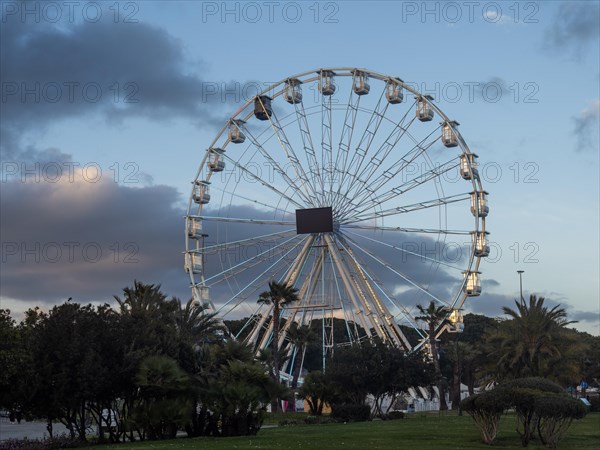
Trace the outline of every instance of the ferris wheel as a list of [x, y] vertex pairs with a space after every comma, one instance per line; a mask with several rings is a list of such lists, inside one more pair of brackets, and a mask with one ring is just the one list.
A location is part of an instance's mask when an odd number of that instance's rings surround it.
[[[433, 302], [449, 311], [436, 333], [462, 331], [462, 308], [469, 297], [481, 295], [479, 262], [489, 254], [485, 221], [488, 212], [487, 195], [477, 171], [477, 155], [471, 152], [458, 130], [459, 123], [446, 116], [429, 95], [421, 94], [400, 78], [357, 68], [326, 68], [294, 75], [259, 91], [232, 115], [205, 150], [192, 186], [186, 218], [185, 270], [189, 273], [194, 299], [209, 305], [221, 319], [245, 319], [238, 336], [258, 350], [266, 348], [272, 339], [273, 320], [272, 307], [257, 302], [260, 293], [268, 289], [268, 281], [275, 280], [297, 288], [300, 300], [283, 308], [279, 346], [285, 347], [290, 326], [319, 323], [324, 353], [339, 345], [350, 344], [375, 336], [409, 351], [426, 344], [426, 333], [417, 319], [417, 306]], [[344, 338], [335, 342], [334, 321], [344, 324]]]

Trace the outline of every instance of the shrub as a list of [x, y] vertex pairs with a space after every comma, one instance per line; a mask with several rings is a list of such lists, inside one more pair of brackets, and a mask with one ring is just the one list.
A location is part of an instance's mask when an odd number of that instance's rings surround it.
[[319, 424], [323, 424], [334, 423], [337, 421], [336, 420], [328, 416], [320, 416], [308, 415], [304, 420], [305, 423], [310, 425]]
[[500, 418], [503, 413], [511, 404], [511, 396], [507, 390], [500, 388], [495, 389], [471, 396], [465, 399], [461, 403], [461, 408], [473, 418], [481, 434], [482, 441], [487, 444], [492, 444], [498, 432]]
[[293, 426], [298, 425], [298, 422], [296, 420], [292, 419], [284, 419], [279, 421], [279, 426], [282, 427]]
[[559, 442], [566, 432], [574, 419], [581, 419], [587, 414], [587, 408], [579, 400], [560, 395], [556, 395], [550, 396], [546, 395], [535, 400], [535, 413], [538, 418], [538, 422], [537, 427], [539, 436], [543, 444], [551, 448], [557, 448]]
[[515, 409], [517, 420], [516, 432], [520, 435], [523, 447], [527, 446], [534, 435], [538, 427], [539, 417], [536, 412], [536, 401], [541, 398], [550, 395], [559, 395], [568, 398], [563, 388], [557, 384], [549, 380], [539, 377], [530, 377], [512, 380], [501, 385], [501, 388], [507, 390], [511, 398], [511, 402]]
[[72, 439], [69, 435], [64, 434], [49, 438], [51, 437], [40, 439], [30, 439], [26, 438], [22, 439], [11, 439], [0, 442], [0, 450], [51, 450], [71, 448], [78, 448], [83, 446], [86, 444], [77, 439]]
[[355, 422], [366, 421], [370, 420], [370, 408], [368, 405], [358, 404], [349, 404], [343, 403], [341, 404], [336, 404], [332, 405], [331, 417], [335, 419], [339, 422]]

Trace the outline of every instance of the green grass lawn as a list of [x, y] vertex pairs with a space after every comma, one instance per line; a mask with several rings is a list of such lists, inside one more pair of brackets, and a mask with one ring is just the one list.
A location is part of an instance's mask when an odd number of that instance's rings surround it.
[[[500, 432], [493, 446], [489, 447], [481, 443], [478, 432], [469, 416], [459, 417], [453, 414], [426, 413], [415, 413], [402, 420], [341, 424], [301, 425], [263, 429], [255, 437], [178, 439], [170, 441], [159, 441], [97, 447], [92, 448], [102, 450], [179, 449], [199, 449], [204, 448], [212, 450], [249, 449], [341, 449], [392, 449], [403, 448], [411, 450], [474, 449], [489, 448], [494, 450], [515, 449], [521, 448], [519, 437], [514, 430], [515, 421], [514, 416], [507, 415], [502, 419]], [[566, 450], [600, 450], [600, 413], [587, 414], [583, 420], [574, 422], [559, 447]], [[528, 447], [534, 450], [546, 449], [538, 441]]]

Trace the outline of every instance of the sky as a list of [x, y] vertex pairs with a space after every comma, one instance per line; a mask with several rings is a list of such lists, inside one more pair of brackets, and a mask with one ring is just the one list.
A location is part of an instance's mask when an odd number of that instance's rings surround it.
[[[167, 294], [189, 299], [189, 277], [183, 272], [184, 221], [192, 184], [209, 145], [233, 113], [253, 95], [256, 85], [264, 87], [293, 75], [323, 67], [359, 67], [399, 77], [421, 93], [431, 93], [442, 111], [460, 122], [460, 132], [479, 158], [481, 181], [489, 193], [490, 211], [487, 221], [492, 252], [481, 265], [483, 293], [465, 304], [468, 311], [497, 316], [519, 296], [519, 270], [523, 270], [523, 295], [534, 293], [565, 308], [577, 329], [600, 334], [599, 240], [600, 6], [599, 1], [539, 2], [202, 2], [198, 1], [78, 2], [1, 2], [0, 32], [0, 149], [1, 153], [0, 214], [2, 249], [0, 303], [18, 318], [31, 306], [50, 308], [70, 297], [79, 302], [109, 302], [134, 280], [161, 284]], [[237, 205], [245, 218], [259, 213], [249, 205]]]

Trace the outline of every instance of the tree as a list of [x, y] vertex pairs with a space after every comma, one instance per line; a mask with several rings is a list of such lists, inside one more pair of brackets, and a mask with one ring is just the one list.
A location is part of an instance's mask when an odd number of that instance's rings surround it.
[[181, 367], [189, 373], [197, 372], [199, 368], [198, 354], [203, 348], [211, 343], [222, 341], [225, 330], [224, 326], [220, 320], [216, 318], [216, 314], [207, 312], [208, 306], [201, 304], [193, 299], [190, 299], [184, 306], [179, 299], [175, 298], [177, 305], [175, 312], [175, 322], [179, 344], [178, 361]]
[[[180, 350], [176, 320], [176, 314], [180, 304], [176, 299], [169, 299], [161, 290], [159, 285], [145, 284], [136, 280], [133, 287], [124, 287], [123, 292], [123, 298], [114, 296], [119, 306], [119, 327], [122, 334], [120, 342], [123, 349], [123, 365], [116, 372], [115, 376], [121, 383], [121, 397], [123, 401], [118, 404], [121, 423], [125, 428], [124, 434], [131, 441], [135, 440], [134, 431], [129, 425], [133, 423], [129, 418], [130, 414], [136, 409], [142, 400], [138, 387], [135, 381], [141, 363], [147, 357], [160, 355], [178, 359]], [[143, 430], [137, 429], [138, 437], [142, 437]]]
[[440, 401], [440, 410], [447, 410], [447, 405], [445, 397], [446, 391], [446, 381], [442, 374], [439, 359], [439, 353], [438, 344], [436, 338], [436, 331], [438, 326], [444, 321], [448, 311], [446, 307], [442, 306], [437, 306], [435, 302], [432, 300], [426, 309], [420, 305], [415, 305], [421, 314], [414, 319], [424, 321], [428, 326], [428, 340], [435, 371]]
[[299, 300], [298, 293], [298, 289], [286, 283], [281, 283], [274, 281], [269, 281], [269, 290], [260, 294], [258, 302], [264, 304], [272, 306], [273, 316], [273, 337], [272, 341], [273, 369], [276, 380], [279, 381], [280, 362], [279, 353], [279, 337], [280, 323], [281, 307]]
[[499, 323], [495, 329], [488, 334], [486, 341], [495, 360], [493, 368], [500, 379], [507, 378], [518, 378], [535, 376], [551, 378], [562, 381], [573, 381], [573, 377], [577, 378], [579, 374], [579, 360], [581, 348], [577, 341], [577, 336], [565, 328], [569, 324], [574, 323], [566, 319], [566, 311], [558, 305], [550, 308], [545, 305], [545, 299], [532, 294], [528, 303], [521, 301], [515, 301], [516, 309], [504, 307], [503, 312], [510, 318]]
[[322, 415], [324, 405], [331, 400], [331, 388], [324, 374], [319, 371], [310, 372], [305, 378], [303, 384], [299, 390], [299, 397], [307, 401], [310, 409], [310, 414], [318, 416]]
[[293, 359], [292, 380], [291, 387], [293, 391], [297, 388], [298, 380], [303, 364], [304, 359], [307, 349], [317, 341], [318, 337], [314, 330], [307, 326], [298, 326], [295, 322], [288, 332], [288, 337], [295, 351]]
[[255, 361], [251, 348], [236, 341], [231, 340], [221, 344], [211, 345], [201, 372], [194, 377], [199, 394], [201, 407], [194, 420], [197, 435], [227, 436], [256, 434], [262, 425], [265, 404], [287, 395], [286, 388], [271, 377], [263, 364]]
[[179, 366], [174, 359], [164, 356], [151, 356], [144, 359], [140, 365], [136, 378], [136, 385], [140, 388], [141, 401], [132, 413], [132, 417], [135, 422], [143, 431], [143, 436], [152, 439], [175, 439], [178, 428], [189, 420], [194, 408], [189, 395], [189, 377]]

